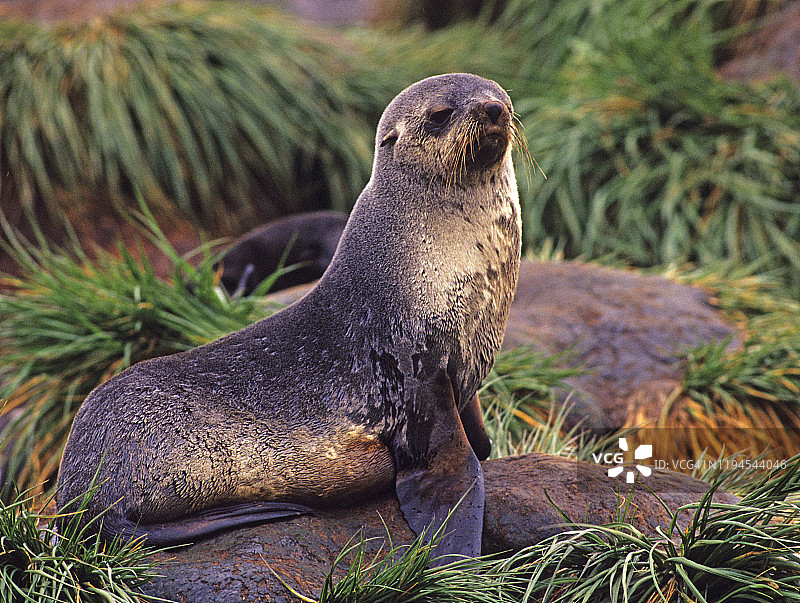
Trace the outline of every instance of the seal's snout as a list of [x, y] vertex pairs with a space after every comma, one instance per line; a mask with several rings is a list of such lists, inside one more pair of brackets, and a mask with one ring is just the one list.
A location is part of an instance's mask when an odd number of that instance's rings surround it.
[[499, 119], [503, 112], [504, 106], [500, 102], [496, 101], [490, 101], [483, 103], [483, 108], [486, 113], [492, 122], [492, 123], [497, 124]]
[[511, 110], [509, 106], [491, 96], [480, 100], [473, 101], [470, 112], [474, 120], [482, 126], [483, 134], [488, 134], [492, 133], [501, 135], [506, 132], [512, 120]]
[[470, 110], [471, 122], [459, 131], [460, 138], [458, 146], [462, 148], [465, 155], [466, 162], [465, 167], [473, 167], [479, 169], [486, 169], [502, 160], [513, 137], [511, 110], [505, 104], [491, 96], [480, 100], [473, 101]]

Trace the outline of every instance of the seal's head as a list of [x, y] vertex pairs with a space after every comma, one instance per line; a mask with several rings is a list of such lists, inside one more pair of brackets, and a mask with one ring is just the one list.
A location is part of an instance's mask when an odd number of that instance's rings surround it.
[[387, 107], [379, 122], [376, 141], [376, 167], [382, 164], [385, 168], [391, 165], [429, 177], [441, 177], [447, 184], [460, 181], [491, 168], [509, 158], [511, 143], [515, 136], [512, 104], [506, 92], [495, 82], [470, 74], [457, 73], [430, 77], [414, 84], [402, 91]]

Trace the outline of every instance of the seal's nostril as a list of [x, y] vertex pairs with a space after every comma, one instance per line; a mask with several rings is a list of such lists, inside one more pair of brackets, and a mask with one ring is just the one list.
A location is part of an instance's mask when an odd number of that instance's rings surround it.
[[503, 106], [500, 102], [494, 101], [491, 101], [484, 103], [484, 109], [489, 117], [493, 123], [497, 122], [503, 110]]

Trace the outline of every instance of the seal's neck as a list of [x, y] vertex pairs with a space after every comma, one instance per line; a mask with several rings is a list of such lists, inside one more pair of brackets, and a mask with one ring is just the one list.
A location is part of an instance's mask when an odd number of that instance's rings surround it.
[[[451, 315], [468, 311], [458, 304], [468, 288], [470, 295], [480, 295], [487, 282], [510, 262], [518, 264], [521, 233], [519, 204], [513, 167], [509, 156], [494, 169], [486, 170], [467, 185], [460, 181], [444, 189], [440, 183], [412, 177], [406, 174], [390, 182], [383, 174], [374, 175], [355, 205], [332, 262], [319, 285], [329, 304], [364, 308], [363, 312], [380, 313], [400, 317], [409, 324], [425, 321], [454, 322]], [[513, 283], [504, 283], [505, 287], [515, 287], [516, 272]]]

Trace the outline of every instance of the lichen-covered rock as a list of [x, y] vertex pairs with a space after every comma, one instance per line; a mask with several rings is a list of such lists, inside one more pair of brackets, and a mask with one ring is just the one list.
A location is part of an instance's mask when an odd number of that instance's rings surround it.
[[[376, 499], [344, 508], [322, 511], [317, 514], [229, 532], [161, 556], [163, 577], [148, 585], [144, 592], [184, 602], [296, 601], [269, 568], [302, 594], [312, 595], [318, 593], [324, 578], [337, 554], [353, 536], [371, 538], [366, 547], [371, 553], [387, 546], [387, 531], [395, 545], [412, 542], [414, 536], [403, 518], [393, 491]], [[483, 552], [516, 551], [566, 528], [559, 510], [576, 522], [599, 524], [615, 521], [619, 516], [620, 502], [631, 494], [631, 485], [608, 477], [605, 467], [542, 454], [531, 454], [483, 462], [486, 495]], [[636, 528], [653, 536], [657, 527], [668, 529], [671, 518], [664, 506], [676, 511], [682, 505], [698, 501], [708, 489], [707, 484], [678, 473], [654, 470], [633, 492], [627, 518]], [[684, 510], [679, 513], [679, 525], [687, 526], [692, 513]], [[730, 503], [737, 497], [717, 492], [716, 501]]]

